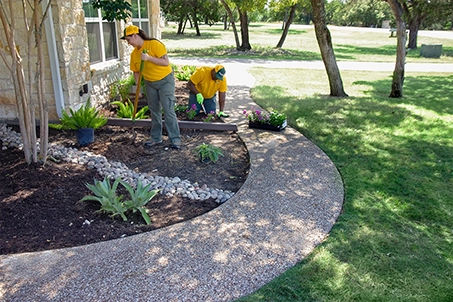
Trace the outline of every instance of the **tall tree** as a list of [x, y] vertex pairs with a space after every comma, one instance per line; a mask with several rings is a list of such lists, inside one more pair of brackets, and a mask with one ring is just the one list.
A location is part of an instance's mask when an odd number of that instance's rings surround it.
[[284, 21], [284, 26], [283, 31], [281, 37], [276, 46], [276, 48], [281, 48], [287, 36], [290, 26], [291, 25], [294, 18], [294, 15], [298, 5], [297, 3], [296, 3], [291, 6], [288, 18], [287, 19], [285, 23]]
[[236, 49], [239, 50], [240, 46], [240, 44], [238, 35], [236, 27], [234, 18], [233, 13], [230, 7], [226, 1], [224, 0], [220, 0], [220, 1], [224, 7], [228, 15], [230, 22], [231, 26], [232, 25], [235, 41], [236, 45]]
[[318, 43], [326, 70], [328, 76], [330, 88], [330, 96], [344, 97], [348, 96], [344, 90], [342, 81], [339, 69], [337, 65], [336, 59], [334, 53], [330, 32], [327, 26], [325, 13], [324, 0], [311, 0], [312, 7], [313, 11], [313, 21], [315, 28], [315, 32]]
[[428, 19], [445, 20], [449, 20], [448, 18], [453, 17], [453, 0], [401, 0], [400, 2], [403, 12], [403, 16], [404, 20], [408, 23], [409, 30], [409, 34], [408, 49], [417, 49], [417, 44], [418, 32], [423, 21]]
[[238, 50], [245, 51], [251, 49], [249, 34], [249, 26], [248, 28], [249, 22], [248, 13], [257, 10], [262, 10], [267, 2], [266, 0], [230, 0], [235, 5], [238, 10], [240, 22], [241, 32], [241, 44]]
[[396, 21], [397, 35], [397, 45], [396, 54], [397, 52], [395, 68], [393, 74], [391, 89], [390, 97], [399, 98], [403, 96], [403, 87], [405, 67], [404, 68], [405, 63], [406, 49], [405, 50], [406, 38], [406, 27], [405, 23], [403, 19], [403, 9], [401, 3], [397, 0], [387, 0], [391, 8], [394, 15]]

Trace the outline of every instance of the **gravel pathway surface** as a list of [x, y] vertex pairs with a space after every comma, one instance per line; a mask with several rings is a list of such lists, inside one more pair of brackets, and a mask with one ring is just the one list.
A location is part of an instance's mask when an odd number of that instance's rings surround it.
[[247, 146], [251, 159], [251, 171], [242, 188], [229, 200], [214, 210], [192, 220], [154, 231], [125, 238], [79, 247], [41, 252], [0, 256], [0, 299], [4, 301], [230, 301], [253, 292], [300, 261], [325, 239], [339, 215], [343, 201], [343, 185], [337, 169], [324, 153], [302, 135], [290, 127], [281, 132], [273, 132], [249, 129], [242, 111], [256, 105], [249, 97], [249, 88], [253, 83], [253, 78], [246, 73], [246, 66], [240, 64], [224, 63], [230, 79], [227, 100], [229, 117], [224, 120], [230, 123], [237, 123], [240, 135]]

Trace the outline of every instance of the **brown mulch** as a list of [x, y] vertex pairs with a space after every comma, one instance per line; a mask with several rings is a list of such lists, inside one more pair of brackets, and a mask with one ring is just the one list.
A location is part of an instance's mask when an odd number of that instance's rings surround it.
[[[85, 185], [94, 183], [94, 179], [104, 180], [95, 170], [90, 170], [80, 165], [49, 160], [45, 163], [26, 164], [23, 152], [16, 149], [0, 150], [0, 254], [7, 254], [39, 251], [84, 245], [150, 231], [194, 218], [219, 206], [214, 200], [201, 201], [193, 200], [179, 196], [170, 197], [157, 194], [146, 206], [152, 221], [151, 225], [146, 225], [140, 214], [127, 214], [128, 220], [124, 222], [120, 217], [111, 218], [108, 214], [96, 212], [100, 208], [98, 203], [94, 201], [78, 202], [82, 197], [93, 194]], [[201, 186], [205, 185], [209, 187], [237, 192], [247, 177], [249, 166], [249, 159], [247, 151], [237, 133], [229, 131], [185, 130], [181, 129], [183, 148], [179, 150], [172, 149], [165, 134], [163, 144], [150, 149], [143, 147], [142, 141], [149, 139], [149, 127], [135, 128], [137, 136], [132, 145], [130, 127], [105, 126], [95, 131], [95, 142], [85, 147], [81, 147], [76, 144], [76, 136], [74, 131], [64, 131], [50, 130], [49, 141], [102, 155], [111, 161], [119, 161], [125, 163], [130, 168], [142, 173], [186, 179]], [[224, 156], [216, 163], [204, 164], [193, 149], [203, 143], [220, 147]], [[181, 83], [177, 87], [178, 103], [186, 102], [184, 89]], [[126, 197], [128, 192], [122, 192]]]

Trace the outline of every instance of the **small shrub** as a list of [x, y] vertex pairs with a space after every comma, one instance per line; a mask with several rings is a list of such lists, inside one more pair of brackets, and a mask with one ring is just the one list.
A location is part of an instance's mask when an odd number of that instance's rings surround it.
[[202, 162], [207, 163], [211, 162], [216, 163], [219, 159], [220, 156], [224, 156], [220, 148], [213, 146], [209, 144], [204, 143], [196, 147], [196, 151], [198, 155], [199, 155]]

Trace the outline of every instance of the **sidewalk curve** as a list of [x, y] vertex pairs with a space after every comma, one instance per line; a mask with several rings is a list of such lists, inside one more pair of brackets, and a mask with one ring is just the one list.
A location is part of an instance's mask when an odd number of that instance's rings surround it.
[[[230, 115], [225, 121], [238, 124], [239, 134], [249, 150], [251, 161], [250, 173], [242, 188], [228, 201], [212, 211], [188, 221], [158, 230], [125, 238], [78, 247], [33, 253], [0, 256], [0, 300], [7, 301], [229, 301], [251, 293], [299, 262], [325, 239], [337, 219], [342, 207], [344, 194], [342, 181], [336, 167], [322, 151], [297, 131], [289, 127], [281, 132], [273, 132], [249, 129], [242, 111], [256, 105], [250, 98], [249, 91], [253, 78], [246, 73], [246, 64], [235, 63], [235, 67], [225, 64], [229, 81], [229, 90], [227, 94], [227, 110]], [[234, 72], [242, 75], [236, 82], [232, 81]]]

